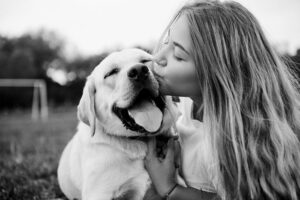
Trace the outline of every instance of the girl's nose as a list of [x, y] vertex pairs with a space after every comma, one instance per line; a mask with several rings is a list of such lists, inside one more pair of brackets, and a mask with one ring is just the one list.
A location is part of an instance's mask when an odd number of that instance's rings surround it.
[[157, 55], [155, 57], [154, 55], [153, 61], [159, 65], [164, 67], [165, 66], [167, 65], [167, 61], [166, 58], [165, 58], [161, 56]]
[[170, 55], [170, 50], [171, 46], [169, 45], [164, 45], [153, 57], [153, 61], [160, 66], [163, 67], [167, 66], [168, 62], [168, 58], [167, 60], [169, 53]]

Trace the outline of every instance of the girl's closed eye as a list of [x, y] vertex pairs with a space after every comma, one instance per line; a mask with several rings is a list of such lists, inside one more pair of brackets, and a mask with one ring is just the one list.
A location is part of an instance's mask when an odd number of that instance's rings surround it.
[[185, 60], [184, 56], [176, 46], [174, 49], [174, 54], [173, 54], [175, 59], [178, 61], [184, 61]]
[[178, 61], [180, 62], [185, 60], [183, 59], [178, 56], [177, 57], [174, 53], [174, 58]]

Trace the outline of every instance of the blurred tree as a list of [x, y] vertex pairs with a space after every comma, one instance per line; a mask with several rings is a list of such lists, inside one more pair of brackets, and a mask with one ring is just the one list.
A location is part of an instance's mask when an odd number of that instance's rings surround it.
[[297, 53], [293, 56], [291, 56], [291, 59], [296, 63], [299, 65], [300, 65], [300, 49], [299, 49], [295, 52]]
[[289, 57], [292, 62], [290, 65], [293, 71], [295, 72], [298, 79], [300, 85], [300, 50], [299, 48], [294, 56], [289, 56]]
[[10, 56], [13, 50], [13, 44], [12, 40], [9, 39], [4, 37], [0, 36], [0, 68], [1, 66], [0, 74], [0, 78], [8, 78], [8, 71], [9, 69], [7, 65], [8, 61], [8, 59]]
[[75, 79], [85, 79], [98, 64], [109, 54], [109, 52], [105, 52], [103, 53], [98, 55], [94, 55], [89, 57], [83, 58], [77, 58], [72, 61], [71, 61], [66, 64], [66, 71], [69, 73], [74, 73], [75, 75]]
[[36, 78], [37, 76], [37, 71], [34, 67], [34, 58], [31, 50], [29, 49], [23, 49], [19, 48], [21, 49], [15, 49], [9, 57], [7, 61], [7, 69], [2, 73], [8, 73], [6, 74], [2, 74], [4, 75], [8, 78]]
[[18, 38], [12, 38], [0, 37], [0, 67], [1, 65], [0, 76], [2, 78], [45, 78], [47, 68], [47, 64], [53, 60], [58, 58], [63, 59], [61, 56], [61, 52], [64, 44], [59, 38], [59, 37], [52, 32], [48, 32], [43, 30], [33, 35], [26, 34]]

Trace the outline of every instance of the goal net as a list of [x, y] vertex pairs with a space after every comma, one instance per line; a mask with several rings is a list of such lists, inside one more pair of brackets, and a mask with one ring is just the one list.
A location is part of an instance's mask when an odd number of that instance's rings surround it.
[[47, 97], [47, 93], [46, 84], [44, 80], [38, 79], [0, 79], [0, 87], [32, 87], [33, 89], [32, 111], [32, 119], [35, 120], [41, 119], [43, 120], [47, 120], [48, 118], [48, 110]]

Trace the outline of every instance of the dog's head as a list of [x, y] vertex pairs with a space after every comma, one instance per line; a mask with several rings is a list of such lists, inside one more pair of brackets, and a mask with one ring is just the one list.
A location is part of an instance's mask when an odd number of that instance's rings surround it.
[[177, 110], [169, 97], [164, 97], [159, 94], [159, 85], [153, 74], [147, 65], [152, 58], [151, 55], [139, 49], [128, 49], [113, 53], [108, 56], [96, 67], [88, 78], [78, 108], [78, 116], [80, 120], [90, 126], [93, 134], [98, 123], [104, 129], [106, 133], [118, 136], [134, 137], [137, 136], [154, 136], [169, 129], [174, 121], [177, 119], [178, 114]]

